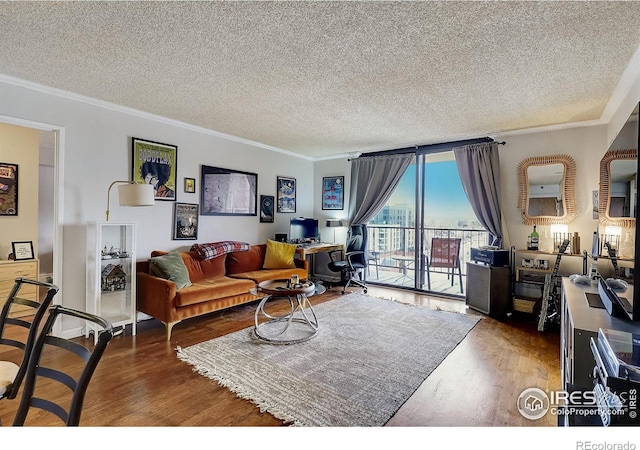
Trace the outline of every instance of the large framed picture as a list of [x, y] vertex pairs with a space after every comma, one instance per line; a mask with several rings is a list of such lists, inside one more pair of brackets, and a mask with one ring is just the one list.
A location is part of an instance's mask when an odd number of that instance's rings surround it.
[[173, 240], [193, 240], [197, 239], [198, 233], [198, 215], [199, 204], [175, 203], [174, 208], [174, 227]]
[[257, 195], [258, 175], [253, 173], [202, 165], [201, 170], [201, 215], [214, 215], [257, 216]]
[[274, 196], [266, 195], [260, 195], [260, 223], [274, 223], [274, 208], [275, 200]]
[[324, 177], [322, 183], [322, 210], [344, 210], [344, 176], [333, 176], [331, 177]]
[[132, 153], [133, 157], [132, 170], [132, 180], [138, 183], [147, 183], [153, 185], [155, 200], [176, 201], [177, 148], [177, 146], [145, 140], [133, 137], [132, 140]]
[[296, 179], [282, 176], [277, 176], [277, 213], [296, 213]]
[[18, 216], [18, 164], [0, 163], [0, 216]]

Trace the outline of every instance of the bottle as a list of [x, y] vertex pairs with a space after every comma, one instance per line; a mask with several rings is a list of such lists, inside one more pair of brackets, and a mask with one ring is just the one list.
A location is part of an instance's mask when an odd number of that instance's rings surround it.
[[530, 234], [531, 242], [531, 246], [530, 250], [536, 250], [536, 252], [539, 248], [539, 235], [537, 231], [536, 230], [536, 224], [535, 226], [534, 224], [532, 233]]
[[571, 253], [574, 254], [579, 254], [580, 252], [580, 238], [578, 234], [578, 232], [574, 232], [571, 242]]

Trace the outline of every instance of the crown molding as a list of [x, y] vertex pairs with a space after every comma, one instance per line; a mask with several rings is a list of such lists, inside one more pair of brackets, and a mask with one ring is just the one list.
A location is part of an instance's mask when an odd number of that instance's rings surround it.
[[43, 85], [29, 81], [2, 74], [0, 74], [0, 82], [62, 98], [134, 116], [168, 125], [177, 127], [231, 141], [248, 145], [302, 159], [313, 161], [316, 159], [310, 157], [258, 142], [223, 133], [165, 117], [86, 96], [79, 94]]

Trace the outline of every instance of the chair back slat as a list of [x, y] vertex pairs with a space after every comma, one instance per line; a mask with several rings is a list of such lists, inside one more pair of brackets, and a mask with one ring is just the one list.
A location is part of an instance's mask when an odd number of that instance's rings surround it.
[[[10, 346], [23, 350], [19, 361], [12, 361], [20, 367], [13, 382], [1, 398], [15, 398], [25, 375], [29, 358], [36, 340], [37, 334], [44, 316], [59, 288], [52, 284], [29, 279], [22, 277], [16, 279], [0, 314], [0, 345]], [[14, 305], [23, 305], [33, 310], [22, 313], [26, 316], [31, 316], [30, 321], [23, 318], [10, 317]], [[7, 338], [7, 335], [13, 327], [26, 328], [26, 336], [21, 338], [13, 336]], [[20, 296], [24, 288], [34, 286], [36, 301]], [[40, 289], [45, 289], [46, 293], [42, 297]]]
[[[101, 317], [84, 312], [56, 305], [49, 310], [49, 316], [38, 336], [27, 369], [21, 401], [16, 414], [13, 425], [18, 426], [24, 425], [31, 408], [36, 408], [52, 413], [62, 419], [66, 426], [75, 426], [79, 425], [84, 399], [89, 382], [108, 344], [113, 336], [113, 328], [111, 323]], [[85, 347], [77, 342], [51, 335], [55, 323], [62, 316], [70, 316], [94, 323], [103, 329], [98, 336], [97, 343], [92, 347]], [[37, 398], [34, 395], [37, 382], [41, 376], [67, 386], [71, 389], [71, 398], [59, 397], [43, 400], [41, 392]], [[68, 364], [69, 358], [60, 356], [60, 352], [70, 352], [82, 359], [83, 365], [78, 363]], [[53, 358], [44, 355], [55, 354]], [[61, 366], [59, 361], [66, 361]]]

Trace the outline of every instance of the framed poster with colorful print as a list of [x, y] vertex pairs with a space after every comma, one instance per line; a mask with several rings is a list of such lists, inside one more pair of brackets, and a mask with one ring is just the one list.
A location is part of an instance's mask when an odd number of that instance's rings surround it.
[[151, 184], [154, 189], [154, 198], [157, 200], [172, 201], [176, 200], [177, 149], [177, 146], [135, 138], [132, 138], [132, 151], [133, 155], [132, 172], [132, 180], [138, 183], [144, 183]]

